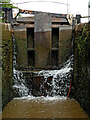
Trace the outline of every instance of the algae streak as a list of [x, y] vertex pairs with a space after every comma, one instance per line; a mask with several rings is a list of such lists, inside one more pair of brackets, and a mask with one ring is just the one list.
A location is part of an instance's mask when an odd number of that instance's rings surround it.
[[80, 24], [76, 26], [75, 31], [75, 48], [74, 55], [75, 53], [74, 64], [74, 81], [73, 79], [74, 89], [75, 89], [74, 92], [74, 96], [87, 113], [90, 115], [90, 87], [89, 89], [90, 83], [90, 23], [86, 24]]
[[3, 22], [2, 27], [2, 108], [4, 108], [7, 104], [13, 97], [12, 84], [13, 84], [12, 75], [12, 63], [13, 59], [12, 55], [13, 57], [12, 44], [12, 39], [10, 30], [11, 28], [10, 24], [5, 23], [5, 25]]

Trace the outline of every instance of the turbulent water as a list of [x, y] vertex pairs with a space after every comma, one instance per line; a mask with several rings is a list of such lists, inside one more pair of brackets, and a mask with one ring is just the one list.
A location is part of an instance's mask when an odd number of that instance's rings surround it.
[[14, 83], [13, 87], [16, 93], [18, 93], [19, 96], [28, 96], [29, 89], [25, 86], [25, 79], [24, 81], [22, 72], [19, 71], [15, 69], [13, 70], [14, 76]]
[[8, 104], [3, 111], [2, 116], [4, 118], [18, 118], [16, 119], [22, 118], [28, 118], [33, 119], [31, 118], [40, 119], [44, 118], [49, 119], [53, 119], [51, 120], [62, 118], [88, 118], [88, 116], [83, 110], [80, 106], [78, 102], [77, 102], [73, 99], [65, 100], [67, 99], [67, 95], [72, 77], [73, 65], [73, 55], [64, 63], [60, 70], [43, 70], [38, 72], [34, 72], [34, 76], [29, 79], [25, 79], [28, 77], [25, 78], [23, 73], [20, 71], [16, 69], [17, 64], [16, 61], [16, 54], [17, 56], [15, 45], [15, 40], [13, 36], [13, 75], [14, 83], [13, 87], [15, 91], [15, 98], [11, 101]]
[[[35, 75], [38, 76], [42, 76], [45, 78], [41, 81], [43, 81], [42, 84], [39, 85], [39, 90], [37, 96], [39, 95], [40, 97], [40, 95], [43, 96], [66, 96], [69, 88], [70, 86], [71, 77], [73, 68], [72, 69], [73, 63], [73, 54], [63, 65], [63, 67], [59, 70], [43, 70], [38, 72], [34, 72]], [[15, 40], [13, 35], [13, 73], [14, 83], [13, 87], [15, 91], [15, 93], [19, 94], [17, 95], [22, 97], [27, 96], [29, 96], [27, 95], [33, 96], [32, 92], [34, 88], [27, 87], [26, 82], [26, 81], [23, 76], [23, 73], [21, 71], [17, 70], [16, 69], [16, 55]], [[48, 79], [51, 78], [51, 80]]]
[[24, 118], [31, 119], [35, 118], [36, 119], [50, 119], [54, 120], [62, 118], [85, 118], [85, 119], [89, 118], [88, 116], [83, 110], [80, 106], [78, 102], [73, 99], [65, 100], [67, 99], [67, 95], [72, 77], [73, 65], [73, 55], [67, 60], [59, 70], [43, 70], [38, 72], [34, 72], [34, 76], [29, 79], [25, 79], [28, 77], [25, 78], [23, 73], [20, 71], [16, 69], [17, 64], [16, 61], [16, 56], [17, 54], [15, 44], [15, 40], [13, 35], [13, 75], [14, 83], [13, 87], [15, 91], [16, 97], [11, 101], [8, 104], [4, 109], [2, 114], [2, 118], [12, 118], [20, 119]]
[[[72, 78], [70, 77], [72, 77], [73, 65], [73, 54], [64, 64], [62, 68], [59, 70], [43, 70], [39, 72], [38, 73], [39, 76], [44, 76], [44, 80], [45, 78], [43, 85], [42, 87], [42, 85], [40, 86], [41, 88], [44, 87], [45, 84], [47, 83], [49, 87], [53, 87], [52, 88], [51, 92], [48, 92], [46, 88], [46, 91], [48, 96], [55, 96], [59, 95], [62, 96], [66, 96], [69, 88], [70, 86], [70, 82]], [[52, 77], [52, 82], [50, 83], [48, 82], [48, 78], [51, 77]]]
[[28, 94], [29, 89], [26, 87], [25, 83], [25, 79], [23, 79], [23, 75], [21, 71], [17, 70], [16, 69], [16, 64], [17, 66], [16, 59], [16, 54], [17, 56], [16, 49], [15, 40], [14, 36], [12, 36], [13, 38], [12, 37], [13, 41], [13, 75], [14, 83], [13, 87], [16, 94], [17, 92], [18, 96], [27, 96]]

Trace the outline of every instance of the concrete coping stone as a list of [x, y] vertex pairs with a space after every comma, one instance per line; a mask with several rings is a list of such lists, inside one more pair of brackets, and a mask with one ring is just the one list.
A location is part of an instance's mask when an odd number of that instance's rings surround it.
[[72, 26], [70, 25], [60, 25], [59, 29], [60, 31], [63, 30], [72, 30]]

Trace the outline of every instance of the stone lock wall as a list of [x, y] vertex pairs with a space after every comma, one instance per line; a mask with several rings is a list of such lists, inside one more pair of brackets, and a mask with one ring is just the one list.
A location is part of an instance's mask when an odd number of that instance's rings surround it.
[[2, 108], [4, 108], [7, 104], [13, 97], [13, 91], [12, 89], [13, 81], [12, 77], [13, 73], [12, 69], [13, 65], [12, 67], [13, 57], [13, 53], [12, 42], [11, 29], [11, 25], [7, 23], [1, 23], [2, 29]]
[[[1, 113], [2, 109], [2, 29], [0, 29], [0, 113]], [[0, 28], [2, 27], [1, 23], [0, 25]]]
[[74, 54], [75, 54], [74, 59], [74, 72], [73, 81], [72, 83], [74, 87], [74, 97], [80, 104], [89, 115], [90, 115], [90, 23], [86, 24], [80, 24], [76, 26], [75, 31], [75, 47], [74, 45], [75, 49]]

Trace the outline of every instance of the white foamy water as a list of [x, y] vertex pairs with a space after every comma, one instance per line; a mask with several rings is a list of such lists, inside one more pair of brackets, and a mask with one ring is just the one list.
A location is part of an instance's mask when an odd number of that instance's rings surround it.
[[[35, 74], [39, 76], [43, 76], [44, 77], [44, 81], [43, 79], [42, 84], [40, 84], [38, 92], [36, 89], [37, 94], [36, 92], [37, 97], [41, 95], [42, 96], [47, 96], [52, 97], [50, 96], [54, 97], [61, 96], [59, 97], [63, 96], [67, 96], [67, 93], [70, 86], [71, 77], [73, 68], [72, 69], [73, 61], [73, 54], [63, 65], [63, 67], [59, 70], [43, 70], [38, 72], [34, 72]], [[26, 83], [26, 81], [23, 76], [23, 73], [21, 71], [17, 70], [16, 69], [16, 54], [15, 41], [14, 36], [13, 39], [13, 73], [14, 83], [13, 87], [16, 94], [16, 96], [24, 97], [27, 96], [33, 96], [33, 94], [32, 89], [36, 90], [32, 87], [31, 89], [30, 86], [34, 86], [33, 85], [33, 81], [32, 83]], [[48, 77], [52, 77], [50, 79], [52, 80], [48, 81]], [[27, 84], [32, 84], [32, 85], [29, 85], [29, 88]]]
[[14, 83], [13, 88], [16, 94], [18, 94], [18, 96], [27, 96], [28, 94], [29, 89], [27, 88], [25, 84], [25, 80], [23, 79], [23, 75], [21, 71], [17, 70], [16, 69], [16, 64], [17, 66], [16, 59], [16, 55], [17, 53], [16, 52], [15, 39], [13, 35], [12, 34], [13, 44], [13, 75]]
[[66, 100], [68, 98], [64, 96], [57, 96], [51, 97], [49, 96], [45, 97], [43, 96], [39, 97], [35, 97], [27, 95], [29, 96], [25, 97], [18, 97], [13, 99], [18, 100], [22, 100], [26, 102], [27, 101], [33, 101], [39, 103], [37, 102], [47, 103], [45, 102], [50, 102], [56, 104], [54, 103], [62, 100]]
[[[45, 88], [45, 84], [47, 83], [47, 86], [51, 87], [52, 89], [53, 90], [49, 91], [46, 89], [45, 91], [47, 95], [48, 96], [52, 96], [52, 97], [60, 95], [58, 96], [67, 96], [67, 93], [70, 86], [71, 75], [72, 69], [73, 71], [72, 66], [73, 57], [72, 55], [63, 66], [60, 70], [43, 70], [37, 73], [37, 72], [35, 73], [39, 76], [44, 76], [44, 80], [42, 85], [40, 87], [40, 92], [44, 92], [41, 90]], [[15, 69], [13, 69], [14, 77], [14, 85], [13, 87], [18, 95], [22, 97], [30, 95], [33, 96], [32, 94], [29, 94], [33, 92], [30, 92], [29, 88], [25, 87], [27, 86], [25, 82], [25, 79], [23, 79], [23, 75], [22, 72]], [[52, 82], [49, 83], [48, 81], [48, 77], [52, 77]]]
[[50, 83], [52, 84], [48, 83], [49, 86], [52, 86], [52, 90], [51, 93], [47, 93], [47, 95], [51, 95], [52, 93], [52, 96], [60, 95], [61, 96], [66, 96], [67, 94], [67, 92], [70, 86], [71, 77], [73, 69], [72, 67], [73, 65], [73, 54], [64, 64], [62, 68], [59, 70], [43, 70], [37, 73], [38, 75], [43, 76], [44, 76], [45, 80], [44, 82], [47, 82], [49, 80], [47, 78], [52, 76], [52, 83]]
[[25, 84], [25, 79], [24, 81], [22, 72], [19, 71], [15, 69], [13, 71], [14, 77], [13, 75], [14, 79], [14, 83], [13, 87], [15, 91], [16, 92], [17, 92], [19, 96], [28, 96], [29, 89], [27, 88]]

